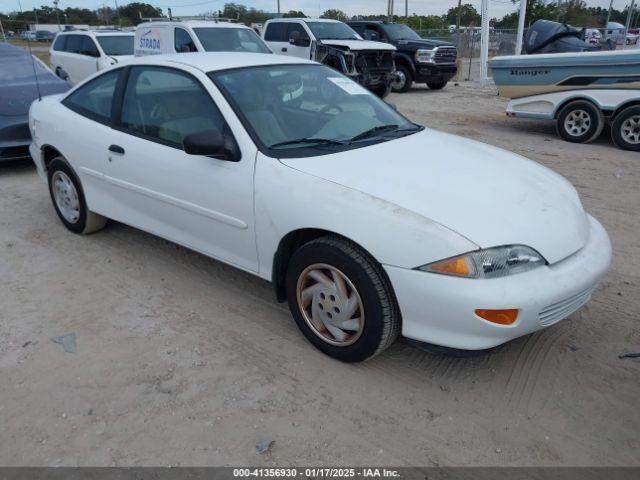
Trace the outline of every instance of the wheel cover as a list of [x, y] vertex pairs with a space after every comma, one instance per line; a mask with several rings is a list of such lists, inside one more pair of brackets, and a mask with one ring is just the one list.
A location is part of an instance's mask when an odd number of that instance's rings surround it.
[[622, 123], [620, 132], [622, 137], [624, 141], [630, 144], [636, 145], [640, 144], [640, 115], [635, 115], [628, 118]]
[[574, 110], [569, 113], [565, 119], [564, 124], [565, 131], [570, 135], [575, 137], [579, 137], [587, 133], [591, 126], [592, 122], [591, 114], [584, 110]]
[[405, 73], [399, 70], [396, 73], [391, 85], [394, 90], [398, 90], [402, 89], [406, 85], [407, 79]]
[[365, 320], [363, 304], [360, 295], [351, 280], [342, 272], [333, 266], [319, 263], [309, 266], [300, 275], [298, 279], [296, 293], [298, 305], [306, 323], [317, 336], [327, 343], [337, 346], [349, 346], [356, 342], [364, 330]]
[[80, 204], [78, 195], [75, 186], [69, 177], [63, 171], [56, 171], [52, 177], [52, 189], [54, 200], [59, 211], [66, 221], [73, 224], [77, 223], [80, 217]]

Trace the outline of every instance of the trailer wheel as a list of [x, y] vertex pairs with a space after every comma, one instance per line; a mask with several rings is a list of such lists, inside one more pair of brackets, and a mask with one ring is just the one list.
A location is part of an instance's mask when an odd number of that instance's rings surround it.
[[571, 102], [562, 109], [557, 119], [557, 130], [560, 137], [569, 142], [576, 143], [589, 143], [596, 139], [601, 133], [604, 127], [604, 118], [602, 112], [594, 105], [590, 102], [585, 100], [578, 100]]
[[636, 151], [640, 151], [640, 106], [636, 105], [627, 108], [617, 115], [613, 121], [611, 128], [612, 139], [615, 145], [624, 150]]

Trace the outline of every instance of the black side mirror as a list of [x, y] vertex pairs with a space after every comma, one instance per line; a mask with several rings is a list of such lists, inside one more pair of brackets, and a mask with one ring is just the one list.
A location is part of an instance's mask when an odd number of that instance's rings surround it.
[[186, 154], [207, 156], [224, 160], [236, 162], [240, 160], [240, 154], [239, 149], [235, 141], [231, 135], [225, 135], [220, 130], [212, 129], [187, 135], [183, 140], [183, 148]]

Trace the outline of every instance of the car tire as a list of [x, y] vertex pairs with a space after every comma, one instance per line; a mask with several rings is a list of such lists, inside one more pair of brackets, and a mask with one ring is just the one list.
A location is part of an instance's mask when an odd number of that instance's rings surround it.
[[78, 234], [88, 234], [102, 229], [107, 222], [106, 218], [88, 210], [82, 186], [76, 174], [66, 160], [60, 156], [52, 160], [48, 167], [48, 182], [51, 199], [55, 210], [63, 224], [71, 231]]
[[627, 108], [618, 114], [614, 119], [611, 125], [611, 134], [614, 144], [621, 149], [632, 151], [640, 151], [640, 105], [636, 105]]
[[399, 333], [401, 321], [399, 309], [389, 281], [381, 266], [359, 247], [352, 242], [337, 236], [329, 236], [316, 239], [302, 246], [293, 255], [288, 266], [285, 284], [288, 303], [296, 323], [307, 339], [318, 349], [329, 356], [345, 362], [360, 362], [378, 355], [394, 342]]
[[576, 100], [565, 106], [560, 112], [557, 119], [556, 127], [559, 136], [566, 141], [574, 143], [588, 143], [593, 141], [600, 136], [604, 127], [604, 118], [602, 112], [595, 105], [588, 101], [584, 100]]
[[382, 85], [378, 85], [370, 87], [369, 90], [377, 96], [382, 99], [383, 99], [388, 96], [391, 91], [391, 84], [387, 85], [383, 84]]
[[433, 90], [440, 90], [444, 88], [447, 85], [448, 81], [440, 81], [438, 82], [428, 82], [426, 83], [429, 88]]
[[392, 91], [399, 93], [404, 93], [408, 91], [412, 86], [414, 81], [412, 72], [410, 68], [403, 64], [396, 67], [396, 78], [392, 81], [391, 85]]

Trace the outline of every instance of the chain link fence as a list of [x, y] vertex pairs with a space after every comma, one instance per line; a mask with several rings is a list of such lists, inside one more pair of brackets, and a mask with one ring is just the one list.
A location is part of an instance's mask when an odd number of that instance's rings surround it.
[[[418, 30], [421, 38], [439, 40], [451, 43], [457, 47], [458, 51], [458, 71], [457, 80], [461, 81], [476, 80], [480, 80], [480, 63], [481, 33], [480, 28], [467, 28], [458, 32], [447, 29], [443, 30], [427, 29]], [[489, 43], [489, 57], [505, 55], [513, 55], [516, 49], [517, 29], [491, 29]], [[489, 76], [492, 72], [489, 68]]]

